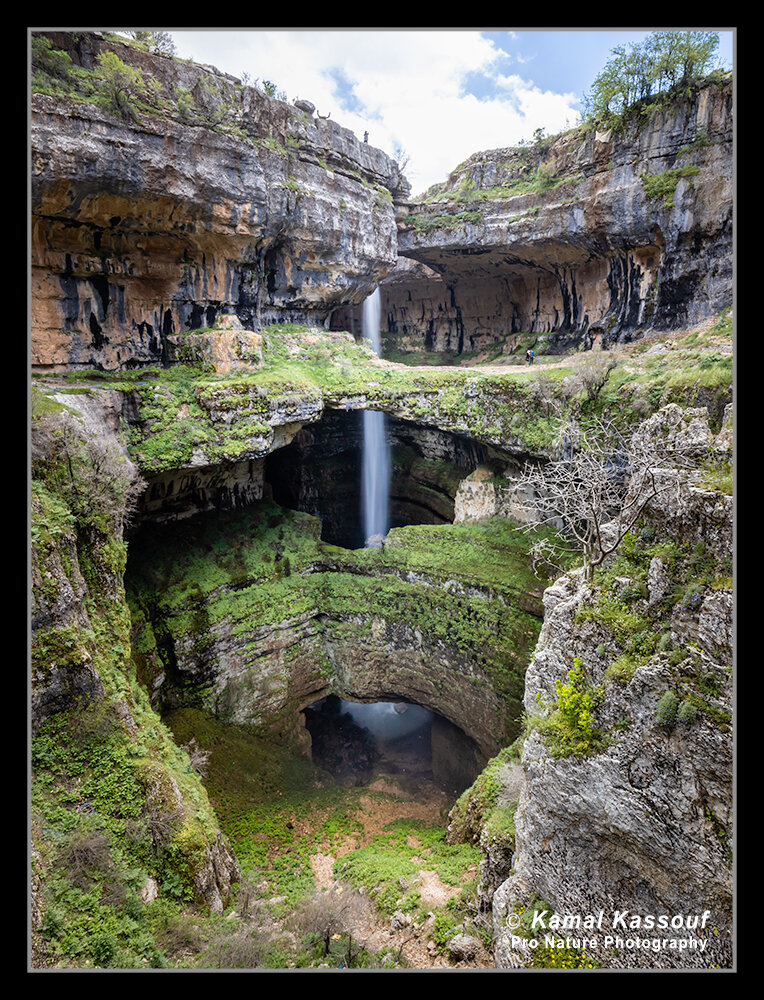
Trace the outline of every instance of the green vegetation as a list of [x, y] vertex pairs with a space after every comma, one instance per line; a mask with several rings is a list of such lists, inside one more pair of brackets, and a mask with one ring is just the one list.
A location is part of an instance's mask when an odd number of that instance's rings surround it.
[[137, 98], [146, 91], [142, 71], [126, 64], [113, 52], [104, 50], [97, 55], [96, 87], [105, 107], [119, 116], [128, 120], [137, 121]]
[[467, 224], [478, 225], [482, 222], [482, 213], [478, 211], [462, 211], [462, 212], [433, 215], [416, 215], [411, 218], [412, 225], [415, 230], [423, 233], [438, 229], [448, 229], [466, 226]]
[[161, 54], [171, 56], [175, 55], [176, 49], [175, 45], [170, 34], [162, 31], [140, 30], [132, 30], [126, 33], [138, 47], [144, 47], [149, 51], [156, 54]]
[[664, 208], [673, 208], [673, 196], [680, 178], [696, 176], [699, 172], [700, 168], [696, 166], [689, 165], [665, 171], [659, 174], [642, 173], [642, 180], [646, 195], [648, 199], [660, 198]]
[[621, 128], [636, 108], [642, 114], [648, 114], [656, 107], [675, 99], [679, 95], [687, 95], [713, 67], [719, 43], [718, 33], [702, 31], [657, 31], [639, 43], [634, 43], [627, 47], [619, 46], [612, 50], [611, 59], [597, 77], [585, 100], [585, 119], [588, 123], [605, 128]]
[[[298, 757], [276, 741], [259, 737], [243, 727], [226, 726], [209, 714], [185, 708], [171, 713], [167, 721], [180, 745], [193, 738], [207, 755], [204, 781], [225, 834], [230, 838], [243, 872], [228, 933], [216, 932], [211, 944], [196, 937], [194, 966], [211, 967], [225, 959], [229, 967], [314, 967], [318, 965], [368, 967], [399, 963], [400, 956], [371, 955], [353, 937], [353, 922], [363, 918], [365, 901], [371, 900], [375, 909], [388, 917], [396, 908], [418, 920], [424, 920], [418, 887], [422, 862], [446, 885], [454, 888], [454, 897], [446, 911], [437, 912], [438, 927], [449, 926], [472, 898], [479, 851], [472, 847], [447, 845], [444, 828], [405, 817], [388, 823], [382, 832], [358, 847], [340, 852], [334, 874], [338, 888], [317, 891], [310, 859], [365, 840], [362, 820], [370, 801], [395, 802], [389, 793], [372, 791], [368, 788], [342, 789], [303, 757]], [[255, 935], [260, 921], [251, 919], [255, 913], [267, 914], [272, 933]]]
[[509, 765], [519, 766], [520, 740], [515, 743], [503, 749], [489, 761], [471, 786], [460, 795], [450, 813], [450, 831], [452, 839], [477, 843], [484, 829], [492, 842], [499, 842], [508, 850], [513, 850], [515, 834], [514, 818], [517, 805], [517, 800], [504, 801], [505, 788], [502, 774]]
[[[217, 374], [204, 370], [204, 365], [177, 364], [167, 370], [156, 366], [116, 373], [79, 372], [57, 377], [56, 382], [69, 381], [73, 391], [84, 391], [88, 385], [136, 392], [145, 420], [131, 428], [131, 453], [145, 475], [188, 464], [194, 452], [205, 454], [210, 463], [251, 457], [253, 449], [269, 450], [273, 425], [301, 406], [342, 406], [359, 398], [395, 408], [410, 419], [435, 418], [441, 428], [495, 442], [511, 440], [534, 454], [552, 446], [565, 415], [605, 414], [615, 425], [628, 429], [668, 402], [708, 406], [713, 430], [719, 428], [732, 389], [731, 319], [723, 317], [715, 329], [676, 341], [669, 366], [662, 355], [647, 356], [639, 342], [614, 362], [600, 365], [591, 357], [571, 357], [569, 367], [546, 369], [540, 365], [511, 374], [496, 373], [489, 365], [433, 371], [424, 366], [406, 369], [378, 365], [365, 345], [355, 343], [350, 336], [291, 325], [265, 327], [262, 364], [250, 374]], [[39, 377], [37, 383], [41, 390], [47, 379]]]
[[[138, 121], [142, 115], [179, 120], [184, 123], [231, 133], [246, 141], [252, 141], [243, 126], [243, 109], [240, 86], [218, 76], [202, 76], [193, 91], [177, 85], [172, 89], [134, 64], [131, 55], [132, 48], [175, 59], [173, 42], [167, 33], [141, 30], [123, 34], [109, 34], [92, 70], [75, 65], [67, 52], [54, 49], [46, 34], [39, 33], [32, 36], [32, 92], [48, 94], [97, 105], [127, 121]], [[263, 93], [281, 100], [286, 99], [268, 80], [258, 87]]]
[[[156, 676], [175, 644], [191, 641], [199, 652], [212, 648], [212, 633], [222, 625], [234, 635], [254, 637], [241, 651], [256, 670], [257, 630], [277, 623], [321, 616], [322, 633], [339, 639], [352, 633], [367, 640], [373, 617], [416, 630], [434, 649], [443, 644], [454, 655], [467, 654], [504, 702], [508, 735], [517, 730], [524, 669], [540, 625], [540, 580], [529, 566], [528, 551], [533, 540], [500, 517], [475, 525], [422, 525], [393, 529], [384, 549], [345, 550], [320, 542], [317, 519], [264, 502], [213, 519], [196, 518], [177, 529], [145, 530], [132, 546], [128, 580], [129, 600], [141, 644], [138, 662], [142, 676]], [[470, 596], [452, 588], [457, 579], [465, 590], [483, 587], [486, 596]], [[313, 648], [307, 643], [302, 654], [321, 658], [320, 642]], [[213, 694], [200, 687], [196, 693], [202, 706]], [[225, 709], [216, 693], [218, 711]], [[235, 703], [234, 686], [229, 697]]]
[[588, 683], [583, 664], [579, 658], [575, 658], [573, 666], [569, 671], [565, 681], [555, 680], [555, 687], [557, 698], [550, 712], [542, 716], [532, 716], [527, 724], [541, 733], [548, 749], [553, 757], [584, 757], [601, 752], [607, 745], [607, 738], [604, 732], [594, 725], [593, 714], [602, 698], [603, 691], [601, 687], [594, 688]]
[[[435, 873], [443, 884], [455, 888], [453, 910], [459, 907], [458, 896], [464, 901], [475, 888], [475, 874], [483, 853], [474, 845], [447, 843], [445, 829], [410, 819], [400, 819], [388, 824], [369, 844], [342, 856], [335, 864], [335, 875], [364, 890], [383, 914], [390, 916], [396, 910], [414, 914], [418, 920], [427, 916], [420, 908], [420, 894], [417, 887], [422, 855], [426, 857], [427, 870]], [[436, 942], [442, 945], [453, 935], [453, 927], [458, 921], [448, 914], [442, 913], [438, 917], [442, 940]]]
[[[189, 903], [199, 902], [196, 881], [218, 827], [209, 802], [188, 758], [150, 710], [137, 686], [133, 716], [140, 728], [138, 739], [127, 733], [115, 701], [107, 699], [61, 712], [44, 723], [32, 740], [31, 814], [36, 870], [40, 879], [44, 917], [41, 934], [50, 963], [59, 966], [118, 968], [163, 967], [168, 963], [155, 931], [159, 912], [179, 914]], [[162, 902], [146, 902], [143, 895], [152, 881], [158, 886]]]
[[[460, 218], [477, 223], [482, 221], [481, 202], [502, 199], [509, 199], [525, 195], [538, 195], [582, 180], [582, 175], [568, 176], [557, 176], [541, 161], [547, 144], [540, 144], [528, 149], [511, 149], [506, 162], [494, 164], [495, 170], [506, 178], [503, 182], [490, 187], [481, 187], [473, 179], [473, 173], [478, 174], [481, 166], [481, 154], [476, 154], [453, 171], [448, 181], [432, 186], [419, 201], [425, 204], [449, 203], [449, 212], [438, 215], [412, 215], [408, 221], [416, 230], [427, 231], [436, 228], [448, 228], [459, 224]], [[473, 209], [454, 212], [452, 206], [474, 205]]]

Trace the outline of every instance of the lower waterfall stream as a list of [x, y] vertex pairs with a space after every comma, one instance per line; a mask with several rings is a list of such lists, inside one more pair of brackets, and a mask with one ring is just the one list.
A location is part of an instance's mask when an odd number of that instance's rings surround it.
[[[365, 409], [363, 415], [362, 506], [365, 547], [379, 547], [389, 528], [389, 488], [391, 473], [390, 449], [386, 433], [386, 416], [384, 412]], [[378, 356], [381, 352], [380, 321], [380, 297], [378, 288], [363, 302], [362, 319], [364, 337], [370, 341], [372, 348]]]

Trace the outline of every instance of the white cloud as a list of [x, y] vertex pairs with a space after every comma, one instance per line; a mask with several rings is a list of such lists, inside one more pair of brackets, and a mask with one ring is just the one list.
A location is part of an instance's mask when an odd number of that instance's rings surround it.
[[[330, 30], [240, 31], [230, 32], [174, 32], [179, 53], [241, 77], [245, 72], [255, 79], [270, 80], [292, 100], [301, 97], [315, 104], [319, 112], [360, 135], [368, 128], [371, 143], [392, 155], [401, 148], [410, 156], [407, 174], [415, 195], [446, 176], [471, 153], [516, 144], [540, 127], [551, 134], [577, 121], [574, 95], [543, 92], [517, 75], [498, 74], [500, 51], [477, 31], [446, 30], [356, 31]], [[479, 99], [463, 92], [466, 76], [475, 72], [495, 80], [493, 94]], [[341, 108], [332, 69], [353, 85], [354, 96], [364, 109], [362, 113]]]

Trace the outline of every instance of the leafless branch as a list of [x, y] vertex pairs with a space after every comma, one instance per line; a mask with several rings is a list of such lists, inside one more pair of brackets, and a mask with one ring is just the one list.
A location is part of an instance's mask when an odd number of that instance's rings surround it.
[[[560, 543], [566, 538], [582, 551], [588, 574], [617, 548], [642, 515], [649, 501], [679, 485], [679, 469], [692, 463], [692, 456], [675, 450], [669, 463], [665, 454], [660, 454], [649, 436], [627, 436], [611, 423], [602, 419], [592, 419], [584, 430], [574, 418], [567, 418], [562, 424], [552, 450], [553, 457], [543, 463], [528, 464], [518, 483], [519, 491], [533, 498], [519, 504], [528, 519], [527, 530], [542, 524], [552, 526], [560, 533]], [[547, 542], [547, 551], [535, 551], [535, 558], [549, 561], [551, 544]]]

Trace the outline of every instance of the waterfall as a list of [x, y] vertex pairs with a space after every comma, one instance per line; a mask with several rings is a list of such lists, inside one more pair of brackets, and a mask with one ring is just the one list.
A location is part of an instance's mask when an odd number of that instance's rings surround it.
[[[365, 409], [363, 415], [362, 511], [365, 543], [365, 547], [379, 547], [389, 528], [389, 511], [390, 454], [386, 436], [386, 415], [382, 412]], [[380, 326], [380, 291], [376, 289], [363, 303], [362, 312], [363, 336], [371, 341], [372, 348], [379, 356], [381, 349]]]

